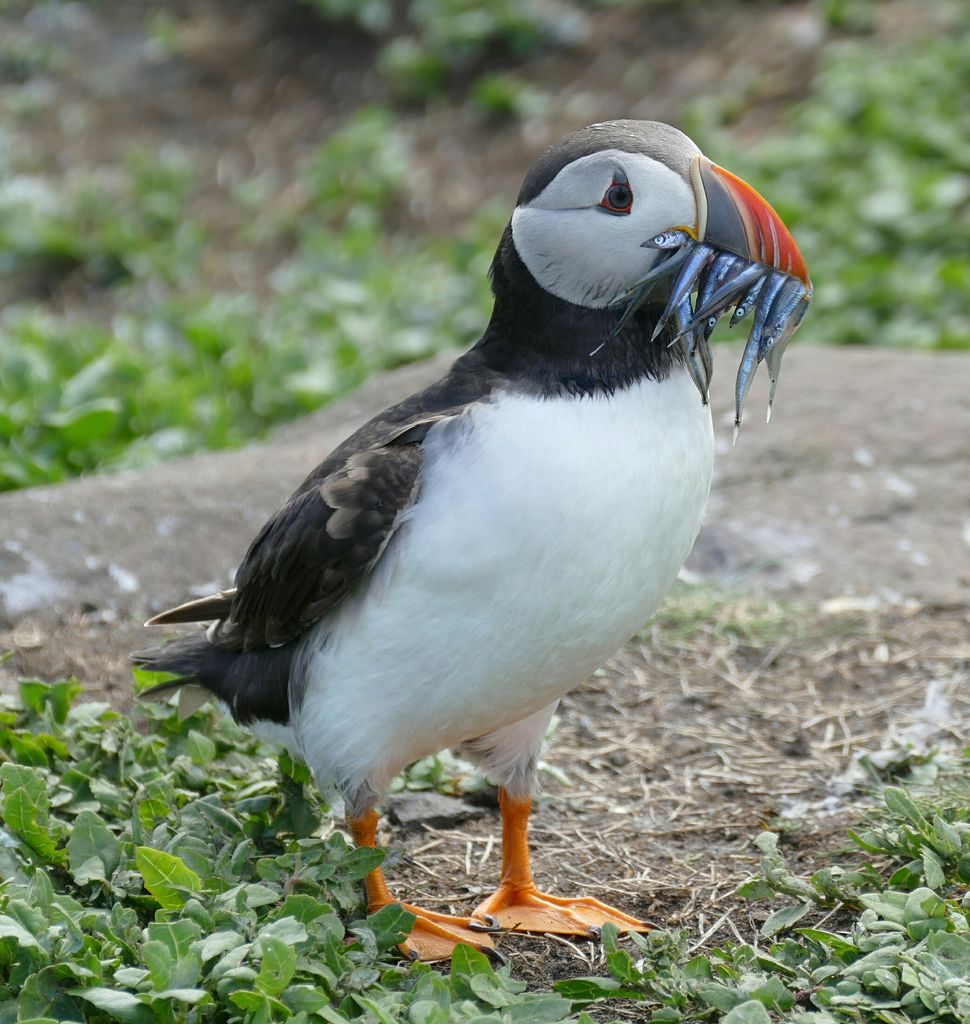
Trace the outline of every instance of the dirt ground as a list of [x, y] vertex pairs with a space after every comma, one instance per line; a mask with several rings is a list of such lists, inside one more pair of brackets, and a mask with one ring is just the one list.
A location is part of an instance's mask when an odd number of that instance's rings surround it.
[[[913, 744], [965, 744], [970, 730], [970, 507], [967, 503], [967, 360], [870, 353], [800, 354], [787, 356], [784, 401], [770, 430], [754, 425], [733, 455], [721, 425], [721, 465], [710, 517], [690, 571], [729, 596], [678, 598], [648, 631], [563, 704], [533, 829], [536, 878], [557, 894], [589, 893], [667, 926], [688, 927], [698, 946], [753, 936], [760, 918], [732, 894], [756, 862], [751, 838], [784, 816], [783, 848], [808, 869], [843, 842], [844, 826], [860, 814], [852, 767], [857, 754]], [[91, 694], [129, 705], [123, 652], [142, 643], [139, 621], [158, 606], [225, 582], [248, 537], [303, 472], [392, 387], [376, 382], [360, 396], [281, 433], [270, 445], [173, 464], [147, 474], [0, 496], [0, 655], [0, 685], [10, 689], [17, 675], [77, 673]], [[145, 26], [153, 4], [40, 5], [27, 29], [52, 39], [71, 38], [72, 61], [49, 85], [70, 116], [39, 120], [29, 130], [39, 165], [52, 174], [114, 161], [136, 136], [153, 147], [175, 140], [213, 172], [204, 214], [218, 229], [223, 188], [256, 173], [271, 175], [285, 204], [295, 164], [363, 99], [381, 99], [370, 46], [277, 5], [187, 1], [171, 7], [179, 22], [175, 52], [153, 50]], [[401, 112], [422, 156], [410, 217], [421, 230], [437, 230], [426, 196], [445, 197], [447, 219], [469, 216], [489, 193], [513, 197], [528, 157], [578, 123], [622, 115], [667, 118], [718, 82], [758, 82], [749, 130], [760, 131], [805, 84], [824, 34], [808, 4], [731, 7], [724, 45], [713, 45], [711, 24], [688, 6], [639, 23], [627, 9], [606, 7], [586, 47], [533, 64], [533, 72], [558, 98], [549, 117], [520, 124], [483, 124], [462, 108], [442, 103], [424, 116]], [[499, 860], [497, 811], [455, 826], [384, 826], [390, 877], [401, 897], [434, 907], [470, 908], [495, 882]], [[599, 968], [601, 953], [592, 943], [511, 936], [499, 945], [517, 975], [536, 985]], [[110, 301], [81, 280], [42, 283], [55, 306], [110, 315]], [[894, 409], [895, 434], [873, 430], [894, 387], [913, 397]], [[885, 3], [885, 31], [899, 30], [923, 5]], [[257, 285], [267, 267], [235, 262], [242, 286]], [[431, 372], [417, 367], [394, 379], [398, 391]], [[718, 417], [729, 410], [727, 368], [721, 370]], [[214, 283], [227, 271], [215, 248], [206, 272]], [[852, 398], [841, 403], [829, 377]]]

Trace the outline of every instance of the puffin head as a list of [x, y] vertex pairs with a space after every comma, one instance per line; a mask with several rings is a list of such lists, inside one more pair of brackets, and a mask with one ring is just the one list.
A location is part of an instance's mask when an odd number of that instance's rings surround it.
[[526, 175], [511, 221], [511, 238], [518, 256], [541, 289], [571, 304], [593, 310], [614, 305], [640, 283], [659, 257], [659, 249], [649, 246], [652, 238], [673, 228], [684, 232], [693, 240], [796, 277], [808, 285], [808, 274], [794, 239], [773, 209], [752, 187], [707, 159], [687, 135], [668, 125], [652, 121], [618, 120], [591, 125], [571, 134], [541, 156]]

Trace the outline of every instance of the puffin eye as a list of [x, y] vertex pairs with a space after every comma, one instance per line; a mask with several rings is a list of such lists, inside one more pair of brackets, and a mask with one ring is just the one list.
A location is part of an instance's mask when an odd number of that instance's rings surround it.
[[604, 195], [600, 203], [600, 207], [614, 214], [629, 214], [631, 210], [633, 201], [633, 192], [625, 176], [618, 172], [614, 177], [613, 182]]

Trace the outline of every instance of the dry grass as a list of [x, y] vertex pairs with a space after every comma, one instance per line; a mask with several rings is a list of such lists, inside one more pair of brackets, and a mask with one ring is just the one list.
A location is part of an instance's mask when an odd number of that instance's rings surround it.
[[[728, 600], [694, 592], [676, 597], [638, 641], [630, 644], [586, 686], [566, 699], [547, 756], [546, 792], [533, 823], [535, 870], [540, 884], [559, 894], [588, 893], [667, 926], [689, 928], [698, 947], [751, 937], [763, 915], [733, 893], [757, 862], [750, 840], [765, 824], [782, 825], [787, 854], [811, 868], [842, 842], [845, 826], [858, 818], [866, 798], [856, 784], [865, 780], [855, 760], [864, 752], [967, 743], [970, 736], [970, 610], [964, 606], [867, 610], [844, 603], [813, 611], [751, 600]], [[495, 884], [500, 858], [498, 813], [456, 829], [388, 833], [390, 873], [402, 898], [465, 912]], [[594, 969], [600, 955], [598, 946], [555, 938], [510, 936], [501, 945], [519, 975], [537, 983]]]

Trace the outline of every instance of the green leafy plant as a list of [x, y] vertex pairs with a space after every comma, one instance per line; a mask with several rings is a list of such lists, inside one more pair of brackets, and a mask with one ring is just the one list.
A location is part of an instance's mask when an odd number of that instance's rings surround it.
[[193, 169], [183, 153], [172, 147], [154, 155], [137, 148], [130, 151], [124, 174], [113, 182], [79, 173], [60, 183], [40, 176], [14, 176], [0, 191], [0, 264], [6, 271], [26, 271], [36, 276], [56, 277], [80, 270], [92, 281], [106, 286], [130, 278], [155, 278], [169, 285], [184, 283], [194, 274], [205, 233], [198, 221], [188, 216], [187, 203], [193, 187]]
[[125, 1024], [186, 1021], [395, 1021], [556, 1022], [576, 1019], [569, 1002], [558, 994], [532, 994], [475, 950], [460, 948], [446, 977], [422, 965], [402, 966], [393, 952], [414, 918], [397, 905], [364, 918], [359, 901], [360, 881], [383, 857], [379, 851], [354, 848], [322, 821], [318, 798], [304, 786], [309, 776], [304, 767], [271, 752], [228, 721], [205, 709], [180, 722], [171, 708], [148, 708], [144, 730], [102, 704], [75, 704], [76, 684], [25, 681], [16, 702], [5, 698], [0, 716], [0, 757], [17, 757], [0, 765], [0, 1017], [5, 1020], [121, 1021]]
[[388, 0], [369, 0], [360, 4], [339, 0], [305, 0], [325, 21], [348, 22], [381, 40], [384, 44], [377, 63], [397, 97], [407, 100], [424, 100], [440, 92], [455, 72], [478, 68], [486, 56], [493, 58], [498, 54], [521, 59], [545, 49], [578, 43], [586, 36], [586, 4], [560, 0], [408, 0], [396, 13]]
[[687, 932], [661, 930], [621, 939], [611, 925], [603, 928], [605, 974], [565, 979], [536, 992], [468, 947], [459, 947], [448, 974], [398, 960], [394, 951], [412, 919], [399, 905], [363, 917], [359, 882], [383, 857], [379, 851], [352, 848], [328, 821], [303, 765], [261, 746], [250, 734], [205, 707], [182, 721], [170, 706], [148, 706], [139, 724], [99, 703], [75, 703], [79, 689], [73, 682], [22, 681], [18, 698], [0, 702], [0, 1020], [144, 1022], [334, 1022], [448, 1024], [590, 1024], [618, 1002], [643, 1005], [640, 1019], [758, 1024], [777, 1019], [819, 1024], [957, 1022], [970, 1016], [970, 819], [960, 763], [942, 772], [941, 786], [916, 798], [897, 786], [884, 790], [883, 805], [852, 837], [872, 863], [832, 864], [805, 878], [790, 869], [772, 832], [760, 836], [761, 871], [739, 889], [745, 899], [769, 903], [772, 911], [749, 939], [705, 950], [694, 949]]
[[941, 5], [951, 20], [949, 33], [878, 47], [866, 36], [831, 44], [814, 81], [811, 96], [792, 107], [782, 130], [755, 146], [739, 148], [724, 131], [727, 113], [716, 100], [695, 106], [688, 125], [706, 149], [757, 185], [772, 201], [797, 238], [811, 270], [817, 298], [801, 335], [816, 342], [950, 348], [970, 347], [970, 266], [965, 257], [970, 225], [970, 114], [951, 84], [970, 77], [970, 6], [963, 0]]

